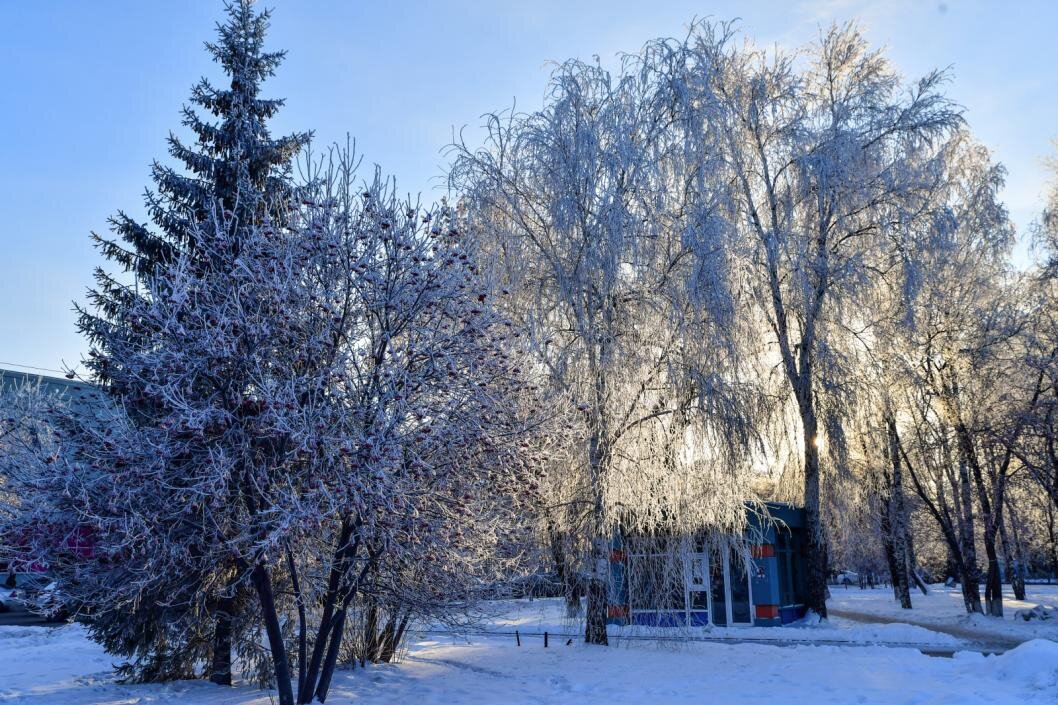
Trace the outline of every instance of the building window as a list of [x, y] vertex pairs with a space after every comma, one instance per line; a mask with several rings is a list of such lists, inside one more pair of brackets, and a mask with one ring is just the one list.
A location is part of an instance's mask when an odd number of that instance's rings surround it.
[[632, 554], [629, 561], [631, 606], [633, 610], [646, 611], [657, 611], [686, 610], [684, 577], [681, 563], [678, 557], [664, 554]]

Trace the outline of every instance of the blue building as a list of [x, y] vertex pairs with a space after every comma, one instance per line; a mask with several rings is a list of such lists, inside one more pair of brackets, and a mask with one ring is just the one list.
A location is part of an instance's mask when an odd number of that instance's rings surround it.
[[787, 504], [767, 503], [765, 512], [747, 510], [748, 525], [744, 536], [736, 537], [704, 533], [696, 536], [630, 536], [620, 531], [613, 539], [610, 560], [610, 591], [609, 623], [619, 625], [687, 627], [714, 626], [779, 626], [799, 619], [805, 615], [805, 510]]

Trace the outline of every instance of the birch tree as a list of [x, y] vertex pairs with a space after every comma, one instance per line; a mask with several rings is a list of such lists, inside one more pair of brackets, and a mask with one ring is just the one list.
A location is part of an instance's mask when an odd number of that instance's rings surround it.
[[934, 72], [907, 88], [883, 54], [871, 49], [854, 26], [832, 27], [801, 56], [732, 46], [728, 34], [703, 25], [689, 43], [688, 71], [705, 73], [685, 83], [708, 87], [694, 103], [719, 137], [726, 182], [731, 184], [730, 216], [742, 235], [741, 263], [767, 324], [790, 395], [796, 401], [802, 457], [803, 495], [809, 531], [808, 607], [825, 616], [827, 546], [821, 513], [826, 471], [821, 453], [824, 441], [831, 464], [840, 463], [844, 453], [840, 414], [827, 413], [827, 388], [846, 376], [840, 351], [848, 348], [845, 325], [856, 325], [848, 306], [873, 275], [872, 258], [895, 247], [889, 241], [895, 226], [920, 211], [930, 184], [911, 168], [911, 157], [939, 141], [959, 123], [958, 110], [940, 93], [945, 75]]
[[1005, 175], [1002, 167], [992, 162], [987, 150], [960, 132], [943, 149], [937, 205], [915, 248], [909, 251], [907, 286], [897, 290], [891, 324], [880, 327], [879, 340], [884, 340], [891, 375], [880, 376], [878, 385], [898, 390], [890, 426], [895, 449], [903, 460], [915, 489], [944, 536], [960, 575], [967, 611], [981, 611], [975, 535], [980, 522], [987, 563], [985, 603], [988, 614], [1002, 614], [997, 545], [1002, 528], [1005, 488], [1016, 458], [1011, 451], [1039, 397], [1036, 381], [1017, 363], [1025, 321], [1024, 312], [1015, 305], [1017, 285], [1005, 267], [1014, 232], [998, 196]]
[[[649, 525], [664, 514], [679, 518], [681, 531], [699, 531], [712, 526], [740, 527], [745, 521], [742, 498], [733, 492], [709, 494], [698, 487], [687, 497], [675, 490], [693, 472], [683, 452], [686, 434], [699, 435], [692, 445], [712, 448], [715, 474], [706, 475], [722, 485], [734, 466], [723, 462], [722, 450], [746, 435], [732, 378], [716, 361], [724, 357], [724, 333], [717, 324], [730, 309], [722, 248], [723, 223], [712, 217], [712, 195], [701, 185], [710, 177], [706, 163], [687, 157], [696, 152], [676, 137], [677, 123], [686, 117], [658, 68], [668, 55], [663, 41], [625, 59], [614, 74], [595, 64], [570, 61], [554, 70], [544, 110], [528, 114], [507, 113], [488, 116], [486, 145], [478, 150], [458, 144], [451, 182], [464, 193], [472, 219], [492, 235], [492, 247], [512, 294], [511, 311], [528, 332], [536, 364], [548, 377], [550, 394], [569, 400], [577, 411], [573, 433], [584, 441], [572, 450], [573, 467], [557, 471], [567, 484], [561, 501], [574, 509], [566, 525], [583, 538], [588, 552], [586, 642], [605, 645], [609, 545], [618, 521], [617, 506], [627, 502], [626, 518]], [[715, 258], [695, 261], [689, 254], [695, 242]], [[710, 306], [696, 309], [688, 305], [691, 290]], [[725, 424], [741, 430], [729, 435], [709, 433]]]

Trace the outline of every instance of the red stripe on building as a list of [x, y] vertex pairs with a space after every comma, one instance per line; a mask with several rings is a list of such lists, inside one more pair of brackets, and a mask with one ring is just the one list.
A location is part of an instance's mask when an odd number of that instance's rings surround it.
[[612, 549], [610, 555], [610, 562], [624, 562], [626, 558], [626, 553], [620, 550]]
[[773, 544], [762, 544], [760, 545], [756, 545], [752, 547], [752, 556], [755, 558], [763, 558], [774, 557], [775, 553]]
[[762, 619], [773, 619], [779, 617], [779, 607], [776, 605], [756, 605], [755, 609], [757, 618]]
[[626, 605], [608, 605], [608, 618], [627, 618], [629, 613], [629, 607]]

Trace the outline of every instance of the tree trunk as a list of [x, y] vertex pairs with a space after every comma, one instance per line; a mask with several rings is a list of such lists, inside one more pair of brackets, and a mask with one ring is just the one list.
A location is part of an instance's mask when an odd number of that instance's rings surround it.
[[589, 441], [589, 459], [593, 497], [591, 559], [587, 589], [587, 607], [585, 623], [585, 642], [591, 644], [608, 645], [606, 623], [608, 608], [609, 536], [607, 536], [602, 489], [602, 481], [605, 465], [608, 461], [609, 454], [599, 433], [593, 433]]
[[961, 572], [960, 579], [965, 607], [968, 613], [983, 613], [980, 592], [980, 571], [978, 567], [974, 533], [974, 520], [969, 470], [965, 461], [960, 460], [958, 469], [959, 485], [958, 500], [959, 504], [960, 552], [961, 556], [960, 567]]
[[[892, 504], [887, 496], [891, 494], [892, 477], [887, 469], [883, 468], [883, 474], [886, 485], [889, 489], [887, 494], [883, 492], [879, 506], [880, 516], [880, 537], [884, 554], [889, 571], [895, 600], [899, 601], [900, 597], [897, 585], [897, 570], [892, 531], [892, 522], [891, 518]], [[886, 444], [884, 453], [885, 459], [889, 461], [889, 444]]]
[[924, 595], [929, 595], [929, 589], [917, 570], [917, 562], [914, 539], [909, 518], [906, 537], [907, 553], [907, 570], [913, 585], [917, 587]]
[[[344, 627], [348, 612], [349, 606], [358, 593], [358, 589], [370, 572], [374, 570], [380, 551], [375, 552], [369, 551], [363, 567], [346, 588], [337, 609], [333, 620], [334, 626], [325, 637], [326, 653], [322, 667], [319, 672], [319, 678], [314, 691], [315, 698], [321, 703], [325, 701], [337, 662], [339, 652], [344, 632]], [[307, 687], [312, 684], [308, 682]]]
[[298, 613], [298, 663], [297, 667], [298, 679], [298, 694], [302, 693], [305, 686], [304, 682], [307, 669], [307, 617], [304, 597], [301, 591], [297, 566], [292, 552], [288, 544], [285, 550], [287, 565]]
[[804, 499], [806, 522], [806, 607], [825, 619], [827, 615], [826, 604], [828, 557], [828, 548], [822, 525], [820, 494], [820, 472], [818, 426], [811, 391], [805, 388], [797, 393], [804, 437]]
[[366, 661], [376, 662], [381, 637], [378, 627], [378, 601], [371, 599], [364, 626], [363, 641], [363, 650], [361, 656], [361, 665], [364, 665]]
[[606, 593], [607, 587], [604, 581], [593, 575], [588, 584], [587, 599], [587, 611], [585, 623], [585, 642], [590, 644], [607, 645], [608, 639], [606, 627], [607, 597]]
[[350, 522], [344, 521], [338, 534], [328, 579], [328, 587], [323, 600], [323, 607], [309, 665], [303, 678], [299, 676], [299, 683], [303, 686], [298, 695], [298, 705], [306, 705], [311, 702], [317, 684], [327, 642], [327, 635], [331, 633], [335, 617], [334, 613], [337, 601], [341, 579], [348, 567], [350, 555], [356, 552], [357, 543], [350, 544], [355, 526]]
[[396, 629], [392, 634], [386, 645], [382, 660], [387, 663], [392, 661], [404, 638], [410, 619], [410, 614], [405, 614], [398, 624]]
[[1006, 505], [1006, 511], [1003, 515], [1005, 524], [1008, 520], [1010, 524], [1010, 534], [1014, 539], [1014, 565], [1014, 575], [1010, 579], [1010, 587], [1014, 592], [1014, 599], [1025, 600], [1025, 547], [1021, 540], [1021, 525], [1014, 510], [1014, 504], [1007, 498]]
[[347, 612], [347, 607], [343, 604], [339, 609], [335, 617], [333, 629], [329, 636], [327, 652], [315, 691], [315, 697], [321, 704], [325, 701], [336, 664]]
[[1002, 587], [998, 556], [996, 548], [995, 531], [993, 527], [985, 526], [984, 538], [987, 560], [987, 568], [985, 588], [985, 601], [986, 613], [991, 616], [1003, 617]]
[[1025, 585], [1024, 576], [1021, 565], [1021, 557], [1017, 540], [1011, 541], [1006, 528], [1008, 518], [1010, 519], [1011, 527], [1016, 537], [1016, 529], [1014, 525], [1014, 518], [1008, 508], [999, 525], [999, 535], [1004, 557], [1005, 572], [1012, 589], [1015, 600], [1025, 600]]
[[262, 564], [258, 563], [251, 573], [252, 580], [260, 600], [265, 627], [273, 664], [273, 668], [280, 705], [294, 705], [294, 695], [291, 682], [288, 658], [275, 604], [269, 572]]
[[929, 595], [929, 589], [925, 582], [915, 569], [913, 564], [909, 564], [908, 569], [909, 575], [911, 576], [913, 584], [920, 590], [923, 595]]
[[890, 526], [884, 501], [882, 507], [883, 515], [881, 521], [881, 536], [883, 551], [890, 574], [891, 584], [895, 600], [899, 601], [900, 597], [899, 591], [897, 585], [897, 576], [896, 557], [894, 552]]
[[1055, 505], [1047, 505], [1046, 511], [1047, 519], [1046, 523], [1050, 553], [1049, 558], [1051, 577], [1058, 578], [1058, 520], [1058, 511], [1055, 511]]
[[916, 567], [917, 563], [915, 559], [910, 538], [909, 536], [908, 546], [909, 545], [907, 568], [907, 573], [913, 586], [917, 587], [921, 591], [923, 595], [928, 595], [929, 591], [928, 587], [920, 575]]
[[891, 467], [888, 476], [888, 494], [883, 504], [883, 525], [888, 531], [888, 556], [892, 584], [896, 598], [904, 609], [912, 609], [908, 571], [909, 565], [906, 507], [903, 492], [903, 479], [899, 440], [895, 419], [886, 414], [887, 442], [887, 454]]
[[379, 640], [379, 648], [377, 654], [376, 662], [381, 663], [387, 663], [391, 661], [396, 650], [398, 635], [400, 628], [401, 620], [398, 609], [394, 609], [390, 614], [381, 632]]
[[895, 532], [891, 515], [892, 511], [891, 502], [883, 499], [881, 506], [881, 536], [883, 548], [890, 575], [890, 582], [894, 595], [894, 599], [900, 602], [902, 608], [911, 609], [907, 557], [905, 553], [898, 548], [899, 543], [896, 541]]
[[[965, 542], [964, 526], [968, 525], [963, 519], [961, 498], [958, 492], [953, 494], [955, 505], [954, 517], [945, 497], [944, 488], [946, 479], [955, 485], [954, 477], [948, 474], [947, 470], [951, 464], [951, 454], [943, 432], [940, 437], [943, 462], [941, 471], [934, 476], [937, 493], [935, 502], [905, 453], [901, 448], [901, 456], [904, 460], [912, 484], [923, 503], [940, 528], [948, 550], [947, 574], [961, 581], [965, 608], [968, 613], [980, 612], [980, 599], [977, 590], [976, 574], [971, 577], [970, 572], [976, 569], [968, 567], [963, 548]], [[972, 523], [971, 525], [970, 545], [972, 548]], [[972, 582], [971, 587], [967, 587], [967, 582]]]
[[[961, 465], [969, 466], [977, 492], [981, 519], [983, 526], [983, 541], [986, 553], [987, 567], [985, 586], [985, 601], [986, 613], [991, 616], [1002, 617], [1003, 611], [1001, 581], [998, 556], [996, 548], [996, 534], [997, 522], [1001, 517], [1002, 505], [997, 503], [993, 503], [989, 495], [990, 488], [986, 487], [980, 462], [969, 430], [960, 420], [955, 426], [961, 457]], [[1001, 500], [1003, 494], [996, 488], [995, 497]]]
[[608, 568], [608, 552], [604, 549], [608, 543], [605, 539], [597, 538], [592, 542], [591, 567], [587, 588], [587, 606], [585, 624], [585, 642], [591, 644], [608, 645], [608, 639], [606, 627], [608, 600], [608, 589], [607, 576], [602, 572]]

